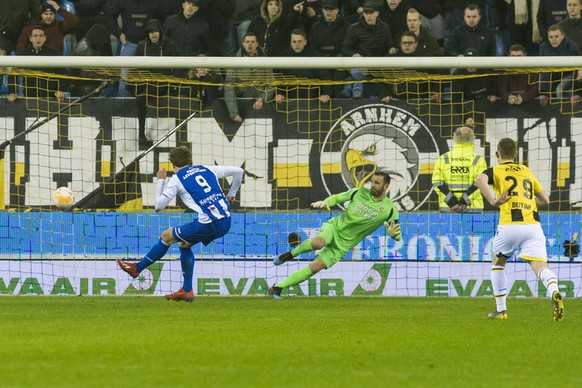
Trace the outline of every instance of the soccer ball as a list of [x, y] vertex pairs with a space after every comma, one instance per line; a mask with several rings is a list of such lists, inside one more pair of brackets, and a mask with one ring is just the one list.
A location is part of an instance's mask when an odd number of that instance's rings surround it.
[[66, 209], [73, 205], [75, 201], [75, 196], [73, 191], [67, 187], [60, 187], [54, 191], [53, 196], [53, 202], [56, 207], [60, 209]]

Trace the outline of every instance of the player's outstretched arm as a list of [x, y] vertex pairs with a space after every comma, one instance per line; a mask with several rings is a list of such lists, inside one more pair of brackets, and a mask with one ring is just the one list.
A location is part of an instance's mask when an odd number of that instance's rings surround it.
[[314, 202], [310, 205], [314, 208], [319, 209], [324, 209], [330, 211], [331, 207], [336, 206], [334, 205], [342, 204], [353, 199], [353, 197], [359, 189], [352, 189], [345, 192], [334, 194], [329, 196], [323, 200]]

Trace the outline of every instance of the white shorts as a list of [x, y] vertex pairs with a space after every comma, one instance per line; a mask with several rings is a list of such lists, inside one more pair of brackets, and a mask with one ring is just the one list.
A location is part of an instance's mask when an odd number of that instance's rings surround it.
[[493, 241], [493, 253], [496, 255], [501, 254], [507, 257], [511, 257], [516, 250], [520, 250], [518, 257], [526, 260], [547, 262], [547, 258], [546, 239], [540, 224], [528, 224], [524, 225], [499, 225]]

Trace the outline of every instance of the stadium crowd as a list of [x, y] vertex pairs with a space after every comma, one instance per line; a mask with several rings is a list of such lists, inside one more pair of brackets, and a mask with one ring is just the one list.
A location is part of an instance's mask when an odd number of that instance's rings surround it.
[[[300, 57], [305, 56], [426, 56], [579, 55], [582, 38], [581, 0], [247, 0], [47, 0], [0, 0], [0, 55], [52, 55], [243, 56], [247, 55]], [[459, 82], [452, 86], [462, 98], [489, 101], [501, 99], [513, 105], [536, 98], [544, 105], [550, 97], [568, 98], [577, 103], [582, 96], [574, 92], [582, 85], [582, 71], [566, 73], [545, 73], [531, 76], [540, 82], [539, 95], [534, 96], [525, 79], [482, 79], [478, 82]], [[372, 77], [363, 69], [348, 71], [330, 69], [326, 71], [298, 70], [297, 76], [356, 81], [352, 87], [326, 87], [318, 97], [323, 103], [338, 97], [377, 98], [387, 103], [401, 92], [384, 84], [361, 82]], [[106, 93], [121, 96], [134, 95], [139, 88], [126, 86], [122, 80], [117, 89]], [[247, 90], [254, 99], [263, 93], [265, 97], [280, 101], [288, 97], [286, 91], [252, 93]], [[243, 45], [248, 32], [258, 43], [251, 55]], [[87, 91], [87, 85], [71, 83], [66, 91], [75, 95]], [[184, 70], [172, 73], [177, 77], [191, 78], [199, 72]], [[17, 90], [3, 87], [10, 100], [18, 98]], [[476, 69], [458, 69], [456, 74], [471, 75]], [[231, 105], [232, 119], [242, 120], [236, 109]], [[439, 98], [429, 86], [430, 98]], [[33, 31], [37, 31], [35, 39], [43, 41], [33, 42]]]

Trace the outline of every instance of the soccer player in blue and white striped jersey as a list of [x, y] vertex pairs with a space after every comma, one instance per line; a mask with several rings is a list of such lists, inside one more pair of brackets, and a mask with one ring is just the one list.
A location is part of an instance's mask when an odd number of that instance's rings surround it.
[[[170, 151], [169, 158], [174, 168], [174, 174], [165, 186], [167, 174], [164, 168], [157, 172], [157, 186], [155, 207], [156, 211], [163, 210], [177, 194], [185, 205], [198, 214], [198, 218], [190, 223], [175, 227], [171, 227], [163, 232], [159, 241], [155, 244], [141, 261], [137, 263], [131, 263], [118, 259], [117, 262], [120, 268], [134, 278], [145, 268], [163, 257], [172, 243], [178, 242], [183, 275], [183, 285], [181, 289], [174, 293], [166, 295], [166, 299], [178, 301], [182, 300], [190, 302], [194, 299], [192, 283], [194, 264], [194, 257], [191, 247], [200, 242], [207, 245], [214, 240], [225, 235], [231, 229], [231, 214], [230, 203], [234, 202], [236, 194], [241, 184], [243, 176], [243, 168], [231, 166], [215, 166], [193, 165], [191, 151], [186, 147], [176, 147]], [[233, 176], [232, 184], [228, 194], [224, 194], [217, 179]]]

